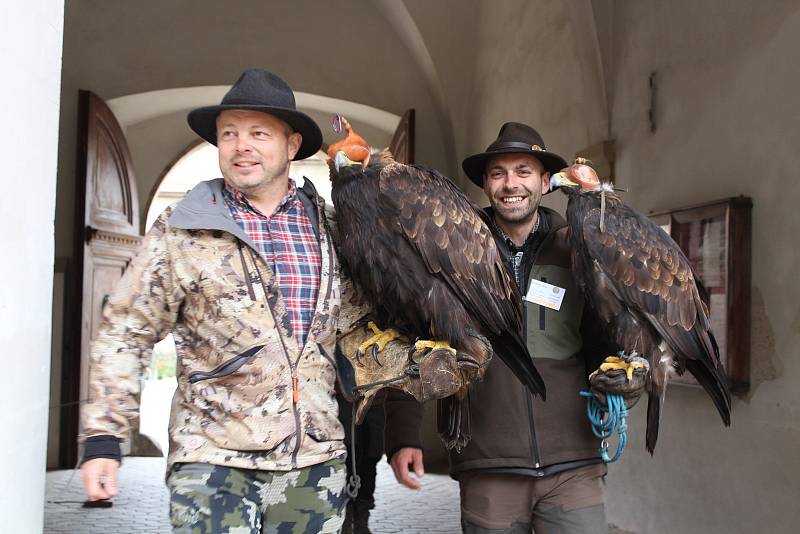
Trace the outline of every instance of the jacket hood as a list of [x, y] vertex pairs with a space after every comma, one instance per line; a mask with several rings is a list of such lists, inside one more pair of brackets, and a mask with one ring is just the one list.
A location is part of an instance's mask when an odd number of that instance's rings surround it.
[[[178, 228], [188, 230], [222, 230], [232, 234], [255, 250], [259, 250], [233, 218], [225, 203], [222, 193], [224, 186], [224, 179], [218, 178], [198, 183], [182, 200], [178, 202], [168, 220], [169, 225]], [[302, 187], [297, 187], [297, 195], [302, 203], [316, 233], [319, 239], [319, 218], [317, 206], [321, 200], [311, 180], [306, 179]]]

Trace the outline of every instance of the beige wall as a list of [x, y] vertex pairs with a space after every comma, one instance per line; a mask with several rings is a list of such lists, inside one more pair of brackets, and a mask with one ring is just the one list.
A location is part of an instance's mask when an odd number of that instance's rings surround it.
[[[644, 408], [638, 408], [631, 426], [633, 440], [622, 462], [611, 467], [609, 478], [609, 519], [623, 527], [641, 533], [694, 532], [711, 533], [796, 532], [800, 489], [800, 403], [797, 384], [800, 379], [800, 306], [793, 274], [800, 263], [800, 214], [796, 208], [800, 195], [796, 167], [800, 122], [800, 4], [792, 0], [757, 3], [744, 0], [713, 2], [617, 1], [614, 18], [612, 135], [618, 143], [617, 181], [631, 189], [627, 199], [642, 210], [675, 208], [742, 194], [753, 197], [752, 286], [752, 387], [750, 393], [734, 400], [732, 428], [724, 430], [709, 399], [701, 391], [673, 386], [668, 393], [661, 434], [654, 459], [643, 448]], [[647, 117], [650, 100], [647, 77], [657, 71], [656, 132], [651, 134]]]
[[[788, 0], [757, 4], [743, 0], [727, 3], [594, 0], [561, 3], [506, 0], [479, 2], [477, 23], [456, 33], [473, 37], [461, 48], [475, 59], [472, 68], [462, 56], [463, 69], [440, 73], [452, 114], [459, 160], [486, 147], [503, 121], [518, 120], [538, 127], [548, 145], [569, 159], [577, 150], [608, 138], [617, 139], [617, 183], [630, 189], [626, 199], [642, 211], [667, 209], [744, 194], [753, 197], [752, 386], [750, 393], [734, 400], [733, 427], [724, 429], [710, 400], [702, 391], [681, 387], [670, 388], [656, 456], [644, 452], [644, 403], [636, 409], [630, 425], [631, 443], [621, 463], [611, 466], [608, 482], [609, 521], [635, 533], [688, 533], [793, 532], [797, 497], [800, 493], [800, 402], [795, 394], [800, 373], [800, 309], [792, 275], [800, 259], [794, 243], [800, 230], [800, 216], [795, 207], [800, 195], [794, 164], [800, 130], [800, 75], [794, 67], [800, 63], [800, 5]], [[649, 133], [650, 72], [657, 71], [656, 133]], [[545, 203], [561, 208], [564, 201], [554, 194]], [[484, 200], [478, 188], [467, 188], [475, 200]], [[432, 45], [434, 60], [447, 56]], [[437, 25], [429, 20], [420, 27]]]
[[[578, 149], [605, 138], [607, 130], [607, 116], [592, 13], [589, 3], [578, 0], [555, 2], [520, 0], [506, 0], [499, 2], [485, 0], [481, 3], [480, 20], [476, 35], [476, 57], [469, 101], [472, 112], [462, 116], [460, 126], [467, 133], [464, 156], [481, 151], [496, 137], [501, 124], [507, 121], [523, 122], [536, 128], [543, 137], [548, 148], [562, 154], [568, 159]], [[482, 193], [470, 184], [468, 191], [475, 199], [483, 202]], [[561, 198], [547, 198], [547, 205], [563, 206]]]

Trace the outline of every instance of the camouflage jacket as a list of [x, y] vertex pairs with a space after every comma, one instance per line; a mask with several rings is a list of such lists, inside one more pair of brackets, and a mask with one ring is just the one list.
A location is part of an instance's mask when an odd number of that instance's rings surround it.
[[95, 435], [125, 438], [138, 411], [137, 397], [142, 367], [149, 362], [153, 344], [172, 331], [177, 350], [177, 390], [171, 406], [169, 462], [198, 462], [264, 470], [285, 470], [317, 464], [345, 454], [335, 395], [336, 368], [333, 357], [341, 305], [339, 268], [328, 230], [323, 201], [309, 185], [297, 192], [318, 232], [323, 265], [318, 300], [305, 347], [299, 347], [288, 326], [288, 320], [280, 289], [270, 268], [230, 214], [221, 196], [222, 179], [200, 183], [176, 207], [167, 209], [149, 231], [136, 258], [132, 261], [104, 310], [104, 316], [91, 351], [89, 398], [82, 411], [82, 441]]

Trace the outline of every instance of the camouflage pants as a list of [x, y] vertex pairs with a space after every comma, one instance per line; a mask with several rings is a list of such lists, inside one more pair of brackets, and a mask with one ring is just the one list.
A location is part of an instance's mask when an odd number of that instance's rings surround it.
[[240, 469], [201, 463], [175, 464], [166, 480], [170, 493], [170, 515], [174, 532], [189, 534], [297, 534], [338, 533], [342, 526], [346, 496], [344, 490], [346, 470], [344, 459], [334, 459], [325, 463], [286, 472]]

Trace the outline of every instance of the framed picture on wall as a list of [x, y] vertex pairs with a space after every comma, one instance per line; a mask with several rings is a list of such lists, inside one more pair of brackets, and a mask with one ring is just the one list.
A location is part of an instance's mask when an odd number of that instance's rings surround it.
[[[750, 378], [750, 318], [751, 220], [752, 198], [740, 196], [691, 207], [651, 213], [650, 217], [676, 241], [688, 258], [694, 271], [705, 287], [713, 332], [719, 346], [721, 359], [728, 375], [731, 390], [735, 392], [748, 391]], [[681, 377], [675, 377], [670, 383], [689, 385], [699, 385], [688, 372]]]

